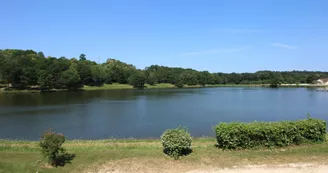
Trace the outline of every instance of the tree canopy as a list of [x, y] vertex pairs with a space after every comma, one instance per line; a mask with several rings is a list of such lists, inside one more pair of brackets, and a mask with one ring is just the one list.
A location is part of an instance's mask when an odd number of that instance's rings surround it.
[[88, 60], [85, 54], [81, 54], [78, 61], [74, 58], [59, 57], [59, 58], [49, 56], [45, 57], [43, 52], [36, 52], [32, 50], [27, 50], [8, 49], [4, 50], [0, 50], [0, 83], [19, 89], [35, 86], [45, 90], [54, 89], [78, 89], [85, 85], [96, 86], [113, 83], [130, 84], [137, 88], [142, 88], [146, 82], [151, 85], [162, 83], [170, 83], [180, 87], [184, 85], [197, 85], [220, 84], [259, 84], [310, 83], [320, 78], [328, 78], [328, 72], [312, 71], [258, 71], [254, 73], [211, 73], [207, 71], [199, 71], [190, 69], [152, 65], [143, 69], [138, 69], [133, 65], [113, 59], [109, 59], [104, 63], [97, 64], [96, 62]]

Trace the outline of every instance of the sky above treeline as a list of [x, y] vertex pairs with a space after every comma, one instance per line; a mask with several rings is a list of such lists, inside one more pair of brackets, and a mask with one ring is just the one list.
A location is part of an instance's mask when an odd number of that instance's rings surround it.
[[199, 70], [207, 70], [211, 72], [254, 72], [260, 70], [313, 70], [328, 71], [328, 0], [165, 0], [161, 1], [153, 0], [60, 0], [53, 1], [39, 0], [7, 0], [1, 2], [0, 18], [1, 22], [0, 33], [0, 49], [32, 49], [36, 51], [43, 51], [46, 56], [64, 56], [68, 58], [77, 57], [82, 53], [86, 54], [88, 59], [98, 62], [105, 62], [107, 58], [114, 58], [135, 65], [138, 69], [155, 64], [176, 67], [193, 68]]

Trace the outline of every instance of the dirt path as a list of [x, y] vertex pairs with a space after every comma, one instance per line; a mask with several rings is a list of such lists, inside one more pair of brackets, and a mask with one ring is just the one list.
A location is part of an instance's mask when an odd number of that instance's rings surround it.
[[152, 160], [134, 159], [127, 159], [108, 163], [101, 166], [89, 169], [86, 173], [152, 173], [156, 172], [161, 173], [328, 173], [328, 164], [318, 164], [296, 163], [280, 165], [251, 165], [240, 167], [227, 168], [223, 169], [218, 167], [214, 167], [206, 165], [195, 165], [177, 161]]
[[328, 166], [326, 165], [319, 165], [313, 166], [315, 165], [309, 166], [302, 166], [300, 165], [296, 167], [284, 166], [271, 167], [265, 166], [260, 167], [254, 166], [247, 167], [234, 169], [223, 169], [203, 170], [196, 170], [185, 172], [188, 173], [235, 173], [327, 173], [328, 171]]

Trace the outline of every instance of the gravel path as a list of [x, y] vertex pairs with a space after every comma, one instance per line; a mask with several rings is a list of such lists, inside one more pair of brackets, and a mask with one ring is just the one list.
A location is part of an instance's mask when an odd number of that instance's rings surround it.
[[102, 165], [101, 167], [86, 171], [88, 173], [152, 173], [156, 172], [161, 173], [328, 173], [328, 164], [320, 164], [294, 163], [290, 164], [278, 165], [251, 165], [240, 167], [236, 167], [223, 169], [201, 165], [192, 165], [183, 163], [169, 162], [151, 161], [132, 159], [134, 160], [122, 160]]
[[313, 166], [315, 165], [309, 166], [302, 166], [300, 165], [296, 167], [285, 166], [281, 167], [282, 166], [272, 167], [256, 167], [256, 166], [244, 168], [232, 169], [227, 169], [199, 170], [194, 170], [186, 172], [187, 173], [327, 173], [328, 171], [328, 166], [326, 165], [319, 165]]

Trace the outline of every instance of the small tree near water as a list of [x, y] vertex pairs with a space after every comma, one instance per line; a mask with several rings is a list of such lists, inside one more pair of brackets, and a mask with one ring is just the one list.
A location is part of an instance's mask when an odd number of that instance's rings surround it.
[[43, 155], [47, 160], [47, 161], [50, 165], [55, 167], [59, 166], [63, 166], [67, 163], [71, 163], [70, 162], [75, 156], [75, 154], [70, 154], [66, 152], [62, 145], [65, 141], [65, 136], [62, 134], [53, 132], [52, 130], [47, 130], [49, 131], [44, 132], [42, 136], [41, 135], [41, 140], [39, 144], [40, 147]]

